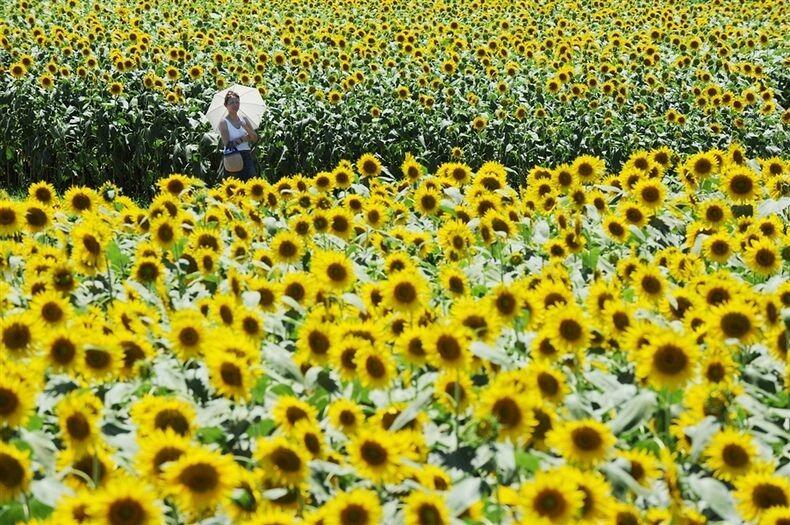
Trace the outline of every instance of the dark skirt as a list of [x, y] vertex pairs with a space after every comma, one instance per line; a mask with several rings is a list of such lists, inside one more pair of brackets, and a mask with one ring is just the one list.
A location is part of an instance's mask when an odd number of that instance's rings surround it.
[[235, 172], [229, 172], [225, 171], [223, 178], [228, 176], [237, 178], [243, 181], [246, 181], [256, 176], [257, 173], [254, 160], [250, 150], [241, 150], [240, 152], [243, 162], [243, 166], [241, 171]]

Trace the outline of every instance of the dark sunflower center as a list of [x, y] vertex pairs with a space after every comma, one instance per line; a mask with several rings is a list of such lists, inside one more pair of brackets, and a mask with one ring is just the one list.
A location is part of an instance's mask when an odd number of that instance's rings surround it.
[[396, 300], [400, 303], [405, 304], [410, 304], [414, 302], [417, 297], [417, 293], [415, 287], [411, 283], [405, 282], [401, 282], [396, 285], [394, 289], [394, 296]]
[[360, 453], [363, 460], [367, 463], [374, 466], [379, 466], [385, 463], [388, 458], [388, 454], [385, 448], [375, 441], [365, 441], [360, 448]]
[[555, 489], [547, 488], [538, 493], [533, 503], [534, 509], [541, 517], [556, 518], [563, 515], [566, 511], [568, 504], [565, 498], [561, 492]]
[[181, 412], [175, 409], [165, 409], [158, 412], [154, 420], [154, 425], [156, 429], [161, 430], [171, 429], [179, 435], [186, 435], [189, 431], [189, 421]]
[[787, 496], [781, 487], [768, 483], [763, 483], [756, 486], [752, 492], [752, 500], [755, 506], [762, 510], [778, 506], [788, 506], [788, 500]]
[[224, 384], [234, 387], [239, 387], [243, 385], [243, 379], [241, 371], [237, 365], [227, 362], [223, 362], [220, 368], [220, 375]]
[[12, 390], [0, 387], [0, 415], [6, 416], [13, 413], [19, 405], [19, 399], [16, 393]]
[[297, 248], [295, 244], [290, 241], [286, 240], [280, 244], [279, 249], [279, 254], [283, 257], [289, 258], [294, 256], [297, 252]]
[[20, 323], [12, 323], [4, 329], [2, 336], [3, 343], [10, 351], [18, 351], [23, 349], [32, 341], [32, 335], [30, 329], [27, 325]]
[[321, 355], [325, 355], [329, 351], [330, 345], [330, 341], [328, 337], [323, 333], [319, 331], [312, 331], [308, 337], [308, 343], [312, 353]]
[[440, 336], [437, 340], [436, 345], [437, 351], [444, 361], [455, 361], [461, 357], [461, 348], [457, 339], [450, 335], [445, 335]]
[[282, 471], [290, 473], [298, 472], [302, 466], [302, 462], [295, 452], [285, 447], [279, 447], [271, 453], [271, 459], [273, 464]]
[[386, 368], [380, 359], [376, 356], [369, 356], [366, 360], [365, 364], [365, 368], [370, 376], [377, 379], [385, 376], [386, 372]]
[[418, 524], [421, 525], [442, 525], [444, 521], [439, 510], [433, 505], [429, 503], [422, 503], [417, 510], [417, 515], [419, 519]]
[[630, 461], [630, 471], [631, 475], [636, 481], [640, 481], [644, 477], [645, 473], [644, 468], [641, 463], [634, 461]]
[[571, 436], [574, 446], [583, 451], [588, 452], [598, 450], [603, 444], [602, 438], [598, 431], [589, 427], [580, 427], [572, 431]]
[[495, 303], [496, 307], [499, 312], [504, 315], [510, 315], [514, 312], [517, 305], [517, 302], [514, 296], [508, 293], [497, 296]]
[[660, 292], [662, 288], [660, 280], [652, 276], [645, 276], [642, 280], [642, 288], [649, 294], [654, 295]]
[[25, 473], [24, 469], [17, 459], [8, 454], [0, 453], [0, 484], [8, 489], [14, 489], [23, 483]]
[[737, 175], [732, 178], [730, 183], [730, 187], [733, 192], [738, 195], [746, 195], [750, 193], [753, 189], [754, 184], [751, 178], [745, 175]]
[[680, 373], [685, 370], [688, 364], [688, 358], [682, 349], [671, 344], [665, 344], [657, 349], [653, 357], [653, 366], [663, 374], [670, 375], [674, 375]]
[[727, 444], [722, 451], [722, 459], [727, 465], [733, 468], [741, 468], [747, 465], [750, 460], [748, 452], [742, 447], [736, 444]]
[[122, 498], [114, 501], [110, 506], [108, 513], [109, 523], [112, 525], [141, 525], [147, 520], [147, 516], [145, 510], [139, 501], [131, 498]]
[[759, 266], [765, 268], [769, 268], [773, 266], [776, 260], [776, 255], [772, 250], [764, 248], [760, 248], [755, 255], [755, 260]]
[[500, 424], [508, 428], [516, 427], [521, 421], [523, 416], [521, 410], [516, 401], [510, 398], [503, 398], [497, 400], [493, 405], [492, 412]]
[[215, 489], [219, 482], [219, 473], [213, 465], [206, 463], [198, 463], [188, 466], [180, 473], [178, 480], [181, 484], [187, 487], [191, 492], [198, 493], [204, 493], [209, 492]]
[[327, 269], [327, 275], [331, 280], [336, 282], [340, 282], [344, 281], [347, 277], [348, 273], [344, 265], [339, 263], [334, 263], [329, 265]]
[[721, 328], [727, 338], [740, 338], [748, 334], [752, 327], [750, 319], [744, 314], [737, 312], [730, 312], [722, 316], [720, 323]]
[[179, 336], [179, 340], [182, 345], [187, 346], [194, 346], [198, 343], [199, 339], [199, 333], [195, 328], [191, 327], [186, 327], [180, 331]]
[[183, 454], [183, 450], [173, 447], [164, 447], [155, 454], [153, 461], [154, 469], [156, 473], [161, 473], [161, 468], [163, 464], [178, 460]]
[[66, 425], [67, 430], [70, 436], [78, 441], [87, 438], [90, 434], [90, 426], [84, 415], [80, 413], [75, 413], [67, 418]]
[[571, 319], [563, 319], [560, 323], [559, 328], [559, 332], [561, 336], [564, 340], [573, 342], [579, 340], [582, 335], [582, 328], [580, 324], [575, 320]]
[[89, 349], [85, 351], [85, 363], [91, 368], [98, 370], [105, 368], [111, 363], [111, 357], [107, 351], [100, 349]]
[[350, 503], [341, 510], [340, 515], [340, 525], [368, 525], [370, 522], [370, 515], [368, 511], [364, 506], [354, 503]]
[[548, 373], [543, 372], [538, 375], [537, 379], [538, 385], [541, 391], [545, 394], [550, 397], [556, 395], [559, 391], [560, 385], [556, 378], [552, 375]]

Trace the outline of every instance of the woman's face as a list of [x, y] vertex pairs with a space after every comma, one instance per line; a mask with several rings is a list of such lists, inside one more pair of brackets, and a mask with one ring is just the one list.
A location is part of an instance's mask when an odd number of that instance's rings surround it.
[[238, 97], [232, 97], [227, 100], [227, 101], [225, 105], [226, 107], [229, 111], [237, 111], [239, 107], [240, 103], [240, 101]]

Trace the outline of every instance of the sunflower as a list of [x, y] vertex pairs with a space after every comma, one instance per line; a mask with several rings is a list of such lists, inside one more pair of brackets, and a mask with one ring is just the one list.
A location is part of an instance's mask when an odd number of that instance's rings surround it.
[[0, 235], [10, 236], [20, 230], [22, 226], [22, 211], [19, 204], [13, 201], [7, 200], [0, 200]]
[[469, 349], [470, 340], [464, 328], [453, 323], [435, 324], [426, 335], [425, 346], [429, 362], [437, 368], [443, 370], [450, 369], [463, 370], [468, 366], [471, 356]]
[[709, 442], [704, 452], [707, 459], [706, 464], [713, 472], [716, 478], [730, 482], [750, 472], [754, 466], [757, 455], [757, 450], [752, 438], [748, 434], [732, 429], [723, 429], [714, 435]]
[[782, 258], [782, 254], [774, 241], [769, 238], [764, 238], [750, 243], [744, 251], [743, 257], [748, 267], [755, 273], [762, 276], [768, 276], [778, 272], [782, 267], [783, 263]]
[[724, 232], [718, 232], [707, 237], [703, 242], [702, 246], [705, 257], [710, 260], [722, 264], [726, 264], [732, 256], [734, 245], [730, 235]]
[[305, 481], [309, 473], [308, 463], [310, 459], [302, 444], [297, 443], [285, 436], [274, 437], [262, 439], [258, 441], [255, 453], [255, 457], [263, 470], [265, 476], [277, 486], [297, 487]]
[[785, 525], [790, 522], [790, 506], [774, 506], [763, 512], [759, 524], [762, 525]]
[[59, 401], [56, 411], [58, 419], [61, 436], [70, 448], [79, 451], [86, 451], [102, 439], [99, 423], [103, 407], [102, 401], [89, 391], [73, 391]]
[[376, 156], [370, 153], [365, 153], [357, 160], [356, 165], [358, 171], [361, 177], [376, 177], [380, 175], [382, 171], [382, 164]]
[[679, 334], [667, 329], [652, 336], [649, 341], [638, 350], [638, 361], [636, 365], [637, 376], [648, 381], [651, 385], [658, 389], [666, 387], [671, 388], [680, 388], [693, 378], [698, 364], [700, 352], [694, 340], [685, 334]]
[[716, 306], [707, 312], [707, 324], [709, 332], [720, 342], [724, 342], [729, 339], [737, 339], [740, 343], [747, 344], [757, 339], [759, 335], [759, 312], [756, 306], [752, 303], [740, 298], [736, 298]]
[[451, 525], [450, 513], [444, 500], [444, 497], [438, 494], [430, 494], [425, 492], [415, 491], [404, 499], [404, 506], [403, 510], [404, 514], [404, 525]]
[[701, 182], [703, 179], [716, 173], [719, 168], [719, 162], [715, 156], [710, 152], [700, 152], [687, 159], [684, 166], [693, 176], [697, 182]]
[[156, 432], [138, 440], [139, 449], [135, 458], [135, 465], [138, 473], [159, 484], [163, 479], [163, 469], [167, 464], [176, 460], [189, 451], [192, 447], [191, 438], [187, 436], [181, 435], [169, 428], [162, 431]]
[[344, 398], [340, 398], [330, 404], [327, 413], [330, 423], [347, 435], [353, 435], [360, 429], [365, 420], [365, 417], [361, 407], [353, 401]]
[[63, 200], [69, 212], [75, 215], [82, 215], [97, 209], [99, 197], [94, 189], [83, 187], [70, 187], [63, 196]]
[[438, 401], [447, 410], [452, 412], [465, 410], [474, 403], [476, 396], [474, 390], [472, 381], [468, 373], [461, 371], [449, 370], [441, 373], [436, 379], [434, 389], [434, 394]]
[[586, 466], [595, 465], [605, 460], [609, 455], [616, 440], [610, 429], [600, 422], [590, 419], [565, 422], [552, 430], [547, 437], [547, 443], [552, 447], [558, 450], [566, 460]]
[[28, 71], [27, 67], [21, 62], [15, 62], [8, 68], [8, 72], [12, 75], [12, 77], [16, 79], [20, 79], [26, 75]]
[[493, 417], [494, 422], [498, 425], [498, 435], [500, 439], [510, 438], [514, 442], [523, 441], [529, 438], [537, 423], [533, 415], [532, 407], [535, 403], [531, 397], [527, 394], [511, 392], [512, 389], [503, 385], [491, 385], [484, 391], [477, 407], [477, 417], [481, 420], [486, 420]]
[[612, 487], [602, 474], [593, 470], [589, 471], [583, 471], [568, 467], [562, 470], [575, 482], [578, 489], [584, 496], [578, 523], [582, 525], [589, 524], [608, 523], [614, 511], [616, 501], [612, 496]]
[[568, 523], [578, 515], [582, 509], [585, 495], [579, 489], [573, 479], [560, 475], [555, 471], [539, 471], [533, 479], [525, 483], [520, 490], [519, 506], [522, 511], [524, 519], [521, 523], [537, 523], [543, 525]]
[[52, 291], [38, 293], [30, 303], [30, 313], [36, 315], [39, 321], [43, 323], [48, 329], [55, 329], [64, 325], [73, 315], [73, 308], [69, 301], [62, 297], [59, 293]]
[[217, 348], [206, 354], [205, 363], [208, 370], [211, 384], [219, 394], [237, 401], [241, 400], [246, 401], [250, 399], [251, 391], [257, 379], [257, 373], [249, 358], [249, 354], [246, 350], [236, 351], [239, 345], [235, 344], [228, 346], [229, 341], [225, 341], [221, 348]]
[[424, 327], [416, 326], [407, 326], [397, 337], [394, 346], [395, 351], [399, 354], [409, 363], [413, 365], [420, 366], [424, 365], [427, 361], [428, 357], [428, 353], [427, 345], [429, 333]]
[[89, 451], [78, 451], [70, 448], [60, 451], [57, 455], [55, 470], [65, 474], [64, 481], [75, 491], [86, 488], [92, 485], [96, 487], [102, 487], [116, 475], [116, 467], [106, 446], [100, 445]]
[[456, 299], [450, 311], [450, 315], [454, 322], [462, 326], [467, 329], [472, 339], [481, 341], [489, 344], [493, 344], [499, 336], [502, 330], [503, 320], [493, 311], [487, 308], [486, 299], [476, 299], [470, 296], [466, 296]]
[[441, 201], [441, 194], [438, 189], [429, 187], [425, 183], [415, 190], [413, 197], [414, 209], [422, 215], [426, 216], [435, 214], [439, 209]]
[[110, 239], [110, 232], [104, 224], [96, 220], [84, 220], [72, 228], [70, 236], [73, 249], [71, 258], [79, 271], [87, 275], [93, 275], [104, 270], [106, 265], [105, 251]]
[[30, 185], [28, 188], [28, 195], [30, 199], [48, 207], [52, 206], [55, 202], [57, 197], [56, 191], [53, 185], [46, 181], [40, 181]]
[[741, 204], [746, 204], [751, 202], [756, 198], [759, 187], [759, 175], [755, 173], [748, 167], [732, 166], [727, 171], [721, 183], [722, 188], [732, 201]]
[[383, 430], [374, 428], [363, 428], [355, 435], [351, 439], [347, 447], [348, 456], [351, 463], [361, 477], [369, 479], [374, 483], [396, 483], [403, 477], [403, 469], [401, 458], [403, 442], [398, 440], [395, 436]]
[[124, 353], [117, 336], [98, 334], [92, 336], [85, 344], [81, 353], [82, 361], [80, 365], [80, 374], [91, 383], [109, 382], [118, 377], [123, 365]]
[[550, 403], [561, 403], [567, 393], [568, 389], [565, 376], [562, 372], [544, 363], [536, 362], [531, 364], [527, 367], [526, 371], [529, 378], [528, 389], [537, 391], [544, 400]]
[[324, 508], [324, 524], [329, 525], [378, 525], [382, 511], [378, 496], [375, 492], [369, 489], [358, 488], [348, 492], [343, 492], [329, 502]]
[[285, 275], [280, 285], [280, 289], [282, 293], [280, 299], [290, 307], [295, 303], [299, 305], [303, 308], [311, 304], [316, 296], [318, 289], [312, 274], [300, 271], [298, 272], [290, 272]]
[[320, 251], [314, 253], [311, 259], [311, 270], [315, 275], [319, 282], [323, 284], [330, 289], [338, 292], [342, 292], [352, 288], [356, 279], [353, 267], [351, 262], [347, 256], [341, 252], [331, 251]]
[[465, 254], [475, 243], [474, 235], [467, 225], [463, 222], [457, 219], [453, 219], [444, 222], [438, 231], [438, 239], [439, 245], [446, 254], [453, 252]]
[[645, 265], [640, 265], [632, 275], [633, 284], [637, 294], [643, 300], [648, 303], [654, 303], [663, 298], [667, 289], [667, 284], [665, 278], [657, 267]]
[[183, 361], [196, 358], [202, 355], [207, 341], [208, 333], [204, 324], [206, 319], [196, 310], [180, 310], [172, 314], [168, 336], [171, 347], [179, 358]]
[[369, 344], [358, 349], [354, 357], [359, 381], [362, 386], [371, 389], [385, 389], [394, 379], [397, 371], [397, 367], [392, 357], [389, 353], [379, 351], [375, 346]]
[[545, 332], [549, 337], [554, 348], [563, 353], [585, 350], [588, 344], [590, 335], [583, 311], [577, 305], [559, 305], [550, 307], [544, 311], [543, 316], [546, 320]]
[[450, 297], [460, 297], [468, 294], [471, 290], [469, 282], [469, 279], [462, 269], [454, 265], [442, 265], [439, 271], [439, 282], [442, 290]]
[[452, 482], [449, 473], [443, 468], [439, 466], [430, 464], [427, 464], [422, 466], [422, 467], [417, 474], [417, 481], [423, 486], [430, 490], [439, 491], [449, 491], [452, 486]]
[[168, 494], [174, 498], [183, 512], [195, 513], [212, 508], [226, 500], [230, 495], [238, 480], [238, 466], [230, 456], [198, 447], [194, 447], [187, 452], [163, 466], [164, 488]]
[[21, 205], [22, 222], [26, 230], [31, 233], [36, 233], [44, 231], [52, 224], [52, 212], [50, 208], [35, 201], [31, 200]]
[[174, 246], [180, 239], [180, 230], [172, 219], [166, 216], [162, 215], [151, 222], [149, 229], [149, 233], [152, 240], [162, 249], [168, 250]]
[[644, 487], [650, 487], [655, 480], [659, 478], [658, 460], [654, 455], [644, 450], [638, 449], [632, 449], [630, 450], [617, 452], [619, 457], [626, 461], [626, 470], [637, 483]]
[[34, 313], [28, 310], [7, 315], [0, 320], [0, 348], [10, 356], [14, 356], [19, 358], [28, 356], [38, 348], [38, 339], [42, 333]]
[[358, 378], [357, 361], [356, 356], [364, 347], [365, 352], [375, 354], [376, 352], [370, 340], [360, 337], [352, 335], [338, 338], [336, 344], [333, 345], [330, 352], [330, 356], [333, 367], [343, 381], [353, 381]]
[[420, 274], [413, 274], [405, 275], [399, 272], [385, 281], [382, 291], [384, 304], [397, 311], [414, 314], [426, 305], [430, 296], [426, 280]]
[[136, 479], [126, 476], [116, 478], [105, 487], [90, 503], [87, 512], [98, 523], [105, 523], [109, 525], [157, 525], [163, 522], [163, 511], [156, 499], [156, 494], [145, 484], [138, 483]]
[[648, 179], [640, 181], [633, 189], [632, 191], [640, 206], [651, 212], [658, 210], [663, 204], [666, 194], [666, 190], [663, 184], [656, 180]]
[[618, 242], [624, 242], [628, 237], [629, 231], [621, 217], [611, 214], [605, 217], [602, 224], [602, 228], [606, 236]]
[[734, 494], [738, 509], [743, 519], [750, 521], [759, 519], [771, 508], [790, 506], [790, 480], [780, 475], [763, 472], [754, 472], [740, 477], [735, 484], [735, 490]]
[[62, 326], [54, 330], [49, 331], [47, 336], [42, 343], [43, 352], [51, 370], [56, 373], [69, 373], [73, 372], [76, 366], [83, 358], [81, 354], [84, 349], [84, 335], [83, 331], [75, 328]]
[[277, 425], [289, 432], [297, 423], [303, 420], [313, 423], [317, 423], [318, 419], [316, 408], [304, 401], [292, 395], [284, 395], [279, 397], [272, 411], [272, 417]]
[[2, 361], [2, 356], [0, 356], [0, 364], [4, 369], [4, 373], [0, 378], [0, 426], [14, 427], [24, 423], [35, 405], [35, 399], [38, 393], [28, 381], [24, 380], [22, 376], [8, 372], [10, 365]]
[[271, 252], [274, 259], [277, 263], [292, 264], [298, 262], [304, 253], [304, 244], [301, 238], [293, 232], [287, 231], [280, 231], [270, 241]]
[[32, 472], [30, 466], [29, 454], [7, 443], [0, 441], [0, 502], [5, 502], [13, 500], [19, 495], [27, 492], [30, 483], [32, 479]]
[[136, 401], [132, 406], [130, 413], [131, 419], [138, 427], [137, 431], [139, 436], [144, 437], [169, 429], [181, 436], [191, 436], [195, 428], [196, 413], [191, 403], [174, 397], [155, 396], [149, 394]]

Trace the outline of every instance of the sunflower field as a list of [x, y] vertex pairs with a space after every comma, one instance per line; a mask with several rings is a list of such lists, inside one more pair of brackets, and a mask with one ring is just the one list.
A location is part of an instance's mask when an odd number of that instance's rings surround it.
[[292, 175], [270, 184], [262, 178], [211, 186], [178, 172], [159, 181], [154, 199], [144, 207], [112, 187], [73, 187], [61, 195], [46, 181], [31, 185], [25, 197], [0, 202], [0, 523], [148, 525], [197, 523], [262, 525], [647, 524], [744, 523], [778, 525], [790, 521], [790, 370], [787, 347], [790, 301], [788, 219], [790, 164], [779, 157], [749, 158], [739, 144], [682, 156], [667, 147], [635, 152], [614, 172], [598, 156], [582, 155], [572, 162], [532, 167], [521, 187], [508, 185], [508, 167], [491, 160], [474, 170], [462, 162], [446, 162], [432, 172], [409, 153], [394, 174], [371, 152], [310, 177]]
[[622, 2], [610, 0], [555, 1], [445, 0], [428, 3], [362, 0], [274, 0], [269, 2], [145, 0], [0, 0], [0, 77], [0, 156], [4, 185], [21, 193], [33, 182], [49, 180], [60, 192], [75, 184], [96, 187], [107, 180], [120, 186], [129, 197], [151, 199], [157, 179], [174, 171], [212, 181], [219, 162], [218, 138], [201, 116], [215, 91], [236, 83], [258, 86], [268, 104], [255, 154], [263, 174], [271, 180], [297, 173], [309, 175], [374, 150], [387, 165], [398, 165], [408, 151], [417, 153], [430, 170], [459, 157], [476, 170], [486, 161], [497, 161], [516, 171], [509, 182], [519, 184], [534, 165], [568, 162], [585, 153], [604, 157], [615, 170], [635, 151], [667, 146], [684, 155], [740, 143], [751, 158], [781, 155], [788, 147], [790, 68], [786, 1], [778, 0], [673, 0]]

